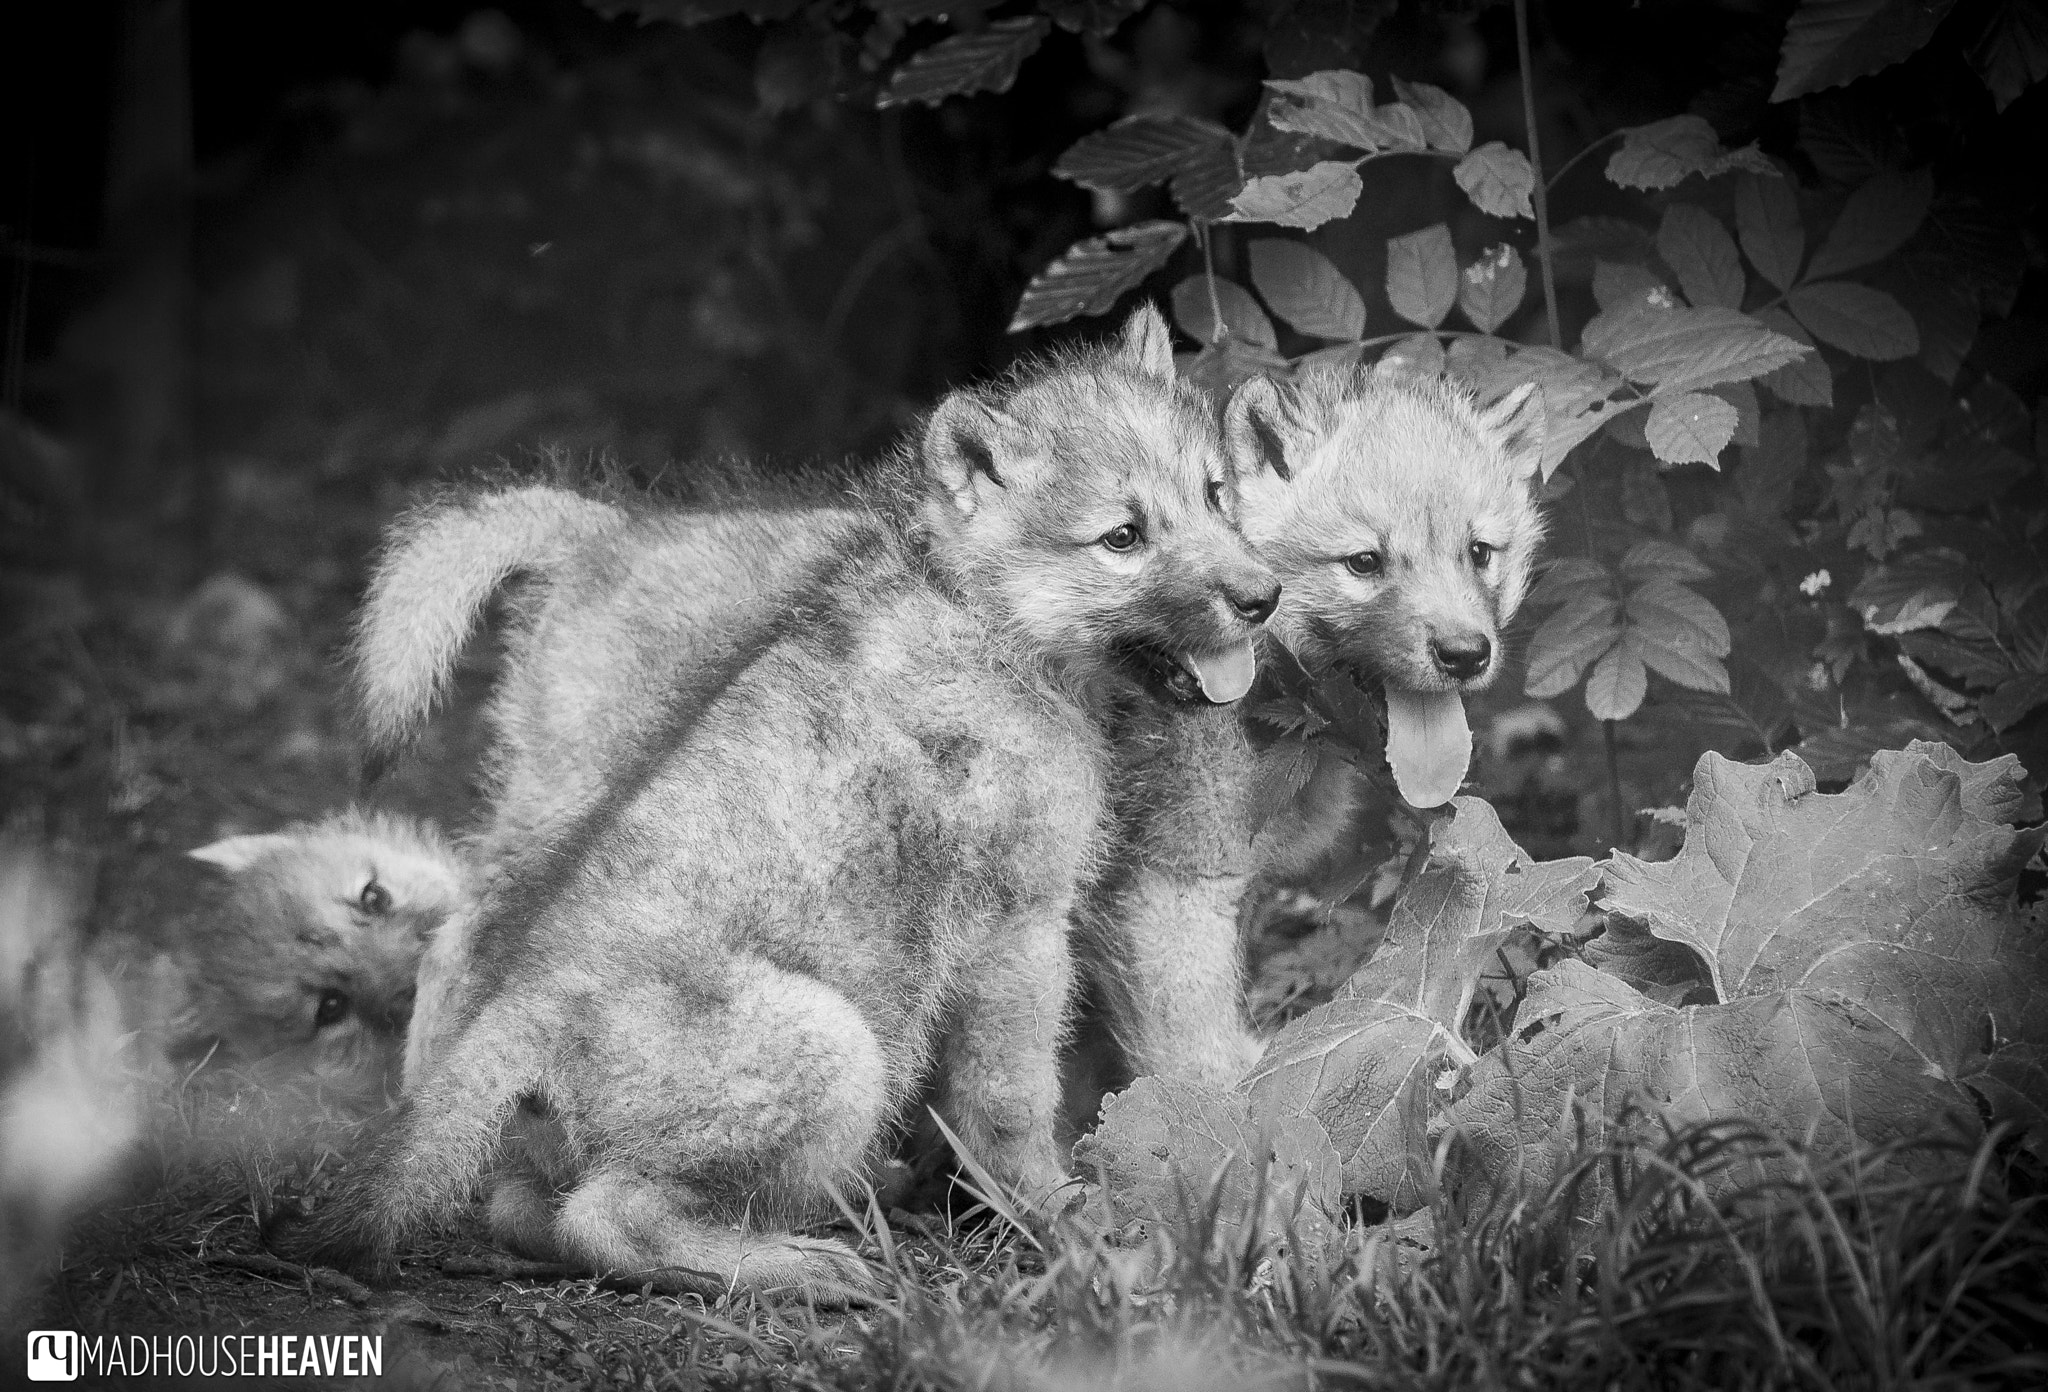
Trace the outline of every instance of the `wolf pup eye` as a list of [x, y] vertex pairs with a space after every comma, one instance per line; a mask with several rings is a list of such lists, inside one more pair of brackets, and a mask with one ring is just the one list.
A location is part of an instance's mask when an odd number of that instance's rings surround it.
[[381, 916], [391, 911], [392, 899], [389, 891], [373, 878], [368, 882], [360, 893], [358, 901], [361, 908], [370, 914]]
[[1114, 552], [1126, 552], [1134, 548], [1142, 539], [1142, 531], [1133, 523], [1124, 523], [1110, 530], [1099, 539], [1101, 545]]
[[1497, 548], [1488, 543], [1480, 541], [1475, 541], [1470, 544], [1469, 551], [1474, 566], [1479, 569], [1484, 570], [1489, 564]]
[[1348, 571], [1356, 576], [1367, 577], [1378, 574], [1382, 570], [1383, 562], [1381, 555], [1375, 551], [1367, 550], [1346, 557], [1344, 563]]
[[350, 998], [345, 992], [331, 988], [322, 992], [319, 998], [314, 1022], [316, 1029], [333, 1025], [346, 1017], [350, 1008]]

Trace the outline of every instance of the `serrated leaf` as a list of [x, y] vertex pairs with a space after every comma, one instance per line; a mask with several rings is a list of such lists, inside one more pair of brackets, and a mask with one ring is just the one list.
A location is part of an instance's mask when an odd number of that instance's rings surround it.
[[[1832, 406], [1832, 373], [1824, 356], [1816, 350], [1756, 379], [1781, 400], [1791, 405]], [[1756, 317], [1770, 329], [1813, 349], [1812, 337], [1783, 309], [1773, 308], [1761, 311]]]
[[1674, 634], [1632, 625], [1624, 631], [1623, 646], [1646, 667], [1683, 688], [1725, 696], [1731, 692], [1731, 676], [1721, 660], [1691, 646], [1673, 640]]
[[1700, 463], [1718, 468], [1719, 453], [1731, 442], [1739, 415], [1733, 405], [1707, 392], [1686, 392], [1668, 396], [1660, 395], [1653, 401], [1644, 429], [1650, 447], [1660, 461], [1672, 465]]
[[1423, 130], [1415, 111], [1395, 103], [1384, 107], [1374, 105], [1371, 79], [1358, 72], [1332, 69], [1297, 79], [1269, 80], [1265, 85], [1273, 95], [1267, 114], [1272, 125], [1281, 130], [1311, 135], [1372, 152], [1391, 150], [1418, 150], [1424, 148]]
[[1986, 1013], [2013, 1039], [2048, 1042], [2048, 963], [2041, 939], [2019, 923], [2010, 900], [2020, 871], [2041, 845], [2041, 829], [2018, 831], [1996, 819], [2012, 813], [2022, 773], [2014, 756], [1972, 765], [1944, 746], [1916, 742], [1903, 751], [1879, 751], [1864, 776], [1841, 795], [1819, 794], [1809, 766], [1789, 752], [1761, 767], [1737, 765], [1709, 752], [1696, 768], [1686, 844], [1675, 860], [1651, 866], [1619, 853], [1607, 864], [1603, 906], [1700, 955], [1723, 1002], [1786, 991], [1840, 993], [1877, 1017], [1918, 1050], [1928, 1070], [1954, 1081], [1982, 1067]]
[[1660, 538], [1648, 538], [1633, 546], [1620, 563], [1621, 576], [1633, 587], [1640, 587], [1654, 580], [1664, 580], [1682, 583], [1713, 578], [1713, 570], [1682, 545]]
[[[1323, 747], [1299, 734], [1287, 734], [1280, 739], [1260, 758], [1253, 787], [1249, 815], [1249, 830], [1254, 837], [1275, 817], [1291, 805], [1313, 776], [1322, 758]], [[1308, 717], [1320, 720], [1311, 709], [1303, 711], [1304, 723]]]
[[1572, 929], [1596, 880], [1590, 859], [1535, 863], [1506, 835], [1491, 807], [1477, 798], [1454, 799], [1451, 814], [1432, 823], [1428, 861], [1404, 886], [1379, 949], [1332, 1001], [1283, 1028], [1246, 1081], [1255, 1102], [1281, 1116], [1309, 1112], [1323, 1122], [1344, 1164], [1346, 1192], [1367, 1193], [1404, 1210], [1420, 1200], [1431, 1067], [1441, 1053], [1470, 1057], [1457, 1036], [1483, 970], [1510, 932], [1523, 924], [1557, 935]]
[[1620, 603], [1610, 594], [1584, 594], [1566, 604], [1543, 623], [1532, 637], [1527, 659], [1525, 693], [1540, 700], [1560, 695], [1575, 685], [1588, 665], [1603, 657], [1621, 638]]
[[1261, 349], [1274, 350], [1278, 341], [1273, 325], [1248, 290], [1224, 278], [1197, 274], [1183, 279], [1172, 291], [1171, 302], [1175, 321], [1183, 331], [1203, 344], [1218, 344], [1227, 338]]
[[1879, 261], [1903, 245], [1920, 228], [1933, 201], [1933, 180], [1930, 171], [1922, 170], [1911, 173], [1883, 172], [1866, 181], [1853, 192], [1806, 269], [1807, 278], [1816, 280]]
[[[1590, 557], [1567, 556], [1554, 559], [1547, 564], [1538, 580], [1524, 599], [1524, 605], [1534, 608], [1554, 607], [1589, 593], [1612, 594], [1612, 575], [1603, 563]], [[1663, 546], [1671, 543], [1656, 542]]]
[[2001, 113], [2029, 87], [2048, 74], [2048, 14], [2028, 0], [2006, 0], [1970, 53], [1970, 60]]
[[1736, 190], [1737, 227], [1741, 248], [1764, 279], [1781, 291], [1789, 289], [1796, 279], [1804, 253], [1804, 231], [1795, 192], [1784, 178], [1753, 176], [1739, 181]]
[[1237, 1093], [1190, 1081], [1146, 1076], [1104, 1104], [1100, 1126], [1074, 1146], [1074, 1164], [1081, 1172], [1099, 1177], [1118, 1226], [1133, 1221], [1178, 1232], [1192, 1231], [1213, 1212], [1217, 1247], [1231, 1252], [1322, 1251], [1339, 1208], [1342, 1166], [1321, 1123], [1299, 1111], [1282, 1113]]
[[1035, 276], [1025, 290], [1008, 329], [1011, 333], [1080, 316], [1106, 314], [1120, 297], [1164, 264], [1189, 234], [1186, 225], [1176, 222], [1154, 219], [1079, 242]]
[[916, 54], [894, 74], [876, 104], [884, 108], [918, 102], [934, 105], [952, 96], [978, 92], [1005, 92], [1012, 86], [1023, 61], [1039, 48], [1052, 26], [1048, 20], [1036, 16], [994, 21], [979, 31], [951, 36]]
[[1849, 82], [1901, 61], [1925, 44], [1953, 5], [1954, 0], [1802, 0], [1788, 22], [1771, 101], [1780, 102]]
[[1853, 282], [1837, 280], [1803, 284], [1793, 289], [1786, 299], [1792, 314], [1816, 339], [1854, 355], [1872, 360], [1893, 360], [1912, 356], [1919, 351], [1919, 332], [1910, 314], [1887, 292]]
[[1497, 140], [1474, 149], [1461, 160], [1453, 171], [1455, 181], [1480, 211], [1500, 218], [1534, 218], [1531, 199], [1535, 185], [1534, 171], [1526, 156]]
[[1279, 239], [1263, 239], [1252, 242], [1249, 250], [1253, 282], [1270, 307], [1298, 331], [1317, 338], [1354, 341], [1363, 335], [1366, 321], [1366, 304], [1350, 280], [1322, 253], [1302, 242]]
[[[1534, 1036], [1521, 1032], [1471, 1070], [1471, 1091], [1452, 1108], [1445, 1122], [1458, 1130], [1467, 1163], [1498, 1183], [1512, 1176], [1537, 1187], [1552, 1181], [1561, 1158], [1608, 1141], [1618, 1118], [1631, 1106], [1648, 1106], [1634, 1122], [1638, 1135], [1710, 1119], [1745, 1118], [1827, 1154], [1916, 1140], [1951, 1114], [1974, 1130], [1970, 1099], [1954, 1084], [1929, 1076], [1912, 1046], [1868, 1011], [1831, 994], [1789, 991], [1682, 1009], [1659, 1003], [1586, 963], [1567, 961], [1533, 976], [1516, 1018], [1546, 1024]], [[1600, 1199], [1587, 1194], [1582, 1212], [1596, 1209]]]
[[1670, 188], [1696, 173], [1710, 178], [1738, 169], [1766, 175], [1775, 174], [1775, 167], [1751, 145], [1731, 152], [1724, 149], [1714, 128], [1703, 118], [1689, 113], [1625, 130], [1620, 148], [1611, 156], [1606, 167], [1607, 178], [1620, 186], [1652, 190]]
[[1388, 240], [1387, 293], [1394, 311], [1405, 320], [1431, 329], [1442, 323], [1457, 299], [1459, 277], [1453, 244], [1447, 227], [1441, 223]]
[[1976, 579], [1975, 570], [1960, 553], [1944, 548], [1928, 548], [1887, 564], [1870, 567], [1846, 600], [1873, 632], [1892, 636], [1941, 626]]
[[1053, 174], [1089, 188], [1114, 192], [1132, 192], [1197, 168], [1203, 160], [1219, 153], [1230, 159], [1234, 141], [1229, 131], [1213, 122], [1182, 115], [1133, 115], [1078, 140], [1054, 165]]
[[2005, 681], [1981, 700], [1979, 707], [1986, 722], [1996, 732], [2002, 733], [2048, 702], [2048, 673], [2025, 673]]
[[1521, 259], [1512, 247], [1502, 243], [1485, 253], [1463, 271], [1459, 292], [1459, 305], [1473, 325], [1483, 333], [1492, 333], [1520, 307], [1527, 291], [1527, 275]]
[[1411, 82], [1395, 76], [1393, 83], [1399, 99], [1415, 112], [1425, 141], [1429, 148], [1462, 155], [1470, 149], [1473, 136], [1472, 118], [1466, 107], [1445, 90], [1427, 83]]
[[1321, 161], [1305, 170], [1251, 178], [1231, 201], [1231, 221], [1268, 221], [1279, 225], [1311, 229], [1350, 215], [1364, 186], [1354, 165], [1345, 161]]
[[[1703, 596], [1672, 579], [1659, 576], [1648, 580], [1629, 593], [1624, 602], [1624, 615], [1631, 629], [1666, 646], [1717, 659], [1729, 655], [1732, 637], [1727, 622], [1717, 608]], [[1717, 688], [1694, 687], [1726, 691], [1725, 682]]]
[[1704, 389], [1723, 382], [1751, 378], [1795, 360], [1811, 351], [1747, 316], [1719, 307], [1661, 309], [1647, 303], [1601, 313], [1588, 323], [1582, 335], [1582, 352], [1604, 361], [1630, 380], [1656, 385], [1660, 396]]
[[1747, 283], [1736, 244], [1719, 219], [1705, 210], [1690, 204], [1673, 204], [1666, 210], [1655, 239], [1658, 254], [1677, 277], [1687, 301], [1696, 306], [1710, 305], [1739, 310]]
[[1622, 640], [1607, 650], [1594, 665], [1587, 679], [1585, 698], [1588, 709], [1597, 719], [1615, 721], [1627, 719], [1640, 707], [1647, 690], [1647, 671], [1641, 658], [1628, 642], [1625, 629]]

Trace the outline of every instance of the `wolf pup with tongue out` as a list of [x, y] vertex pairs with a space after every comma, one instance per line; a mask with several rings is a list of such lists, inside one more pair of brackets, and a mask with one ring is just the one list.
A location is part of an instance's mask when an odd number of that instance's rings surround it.
[[[546, 487], [486, 493], [427, 508], [400, 527], [371, 587], [356, 656], [372, 741], [388, 751], [422, 721], [486, 599], [515, 572], [536, 577], [523, 597], [496, 706], [501, 782], [491, 885], [458, 936], [468, 959], [436, 1004], [444, 1041], [413, 1061], [406, 1103], [314, 1219], [324, 1258], [383, 1275], [402, 1236], [454, 1206], [493, 1161], [492, 1233], [524, 1254], [698, 1290], [785, 1288], [828, 1299], [870, 1280], [855, 1252], [790, 1230], [858, 1180], [933, 1074], [941, 1112], [996, 1179], [1038, 1203], [1059, 1189], [1057, 1048], [1066, 1024], [1071, 909], [1102, 856], [1113, 753], [1105, 722], [1162, 686], [1227, 702], [1251, 685], [1251, 642], [1279, 587], [1230, 522], [1237, 487], [1207, 405], [1175, 376], [1163, 321], [1141, 310], [1115, 347], [1041, 361], [995, 389], [956, 392], [938, 407], [870, 509], [693, 516], [600, 503]], [[566, 781], [550, 795], [512, 782], [551, 768]]]

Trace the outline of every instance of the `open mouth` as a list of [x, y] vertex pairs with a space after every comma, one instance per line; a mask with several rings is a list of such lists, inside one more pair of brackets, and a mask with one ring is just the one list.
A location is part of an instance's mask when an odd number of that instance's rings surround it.
[[1131, 658], [1175, 701], [1227, 705], [1239, 700], [1249, 690], [1257, 673], [1254, 645], [1248, 640], [1216, 650], [1172, 652], [1150, 646], [1132, 649]]

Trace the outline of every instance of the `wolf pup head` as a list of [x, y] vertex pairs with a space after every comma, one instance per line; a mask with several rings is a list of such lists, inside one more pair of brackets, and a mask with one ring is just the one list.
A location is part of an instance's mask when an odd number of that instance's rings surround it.
[[1113, 345], [1035, 364], [998, 389], [957, 391], [939, 406], [926, 426], [919, 452], [927, 483], [921, 519], [939, 566], [1041, 652], [1085, 676], [1110, 668], [1153, 678], [1175, 696], [1227, 703], [1244, 694], [1254, 674], [1252, 639], [1279, 599], [1273, 570], [1248, 547], [1236, 524], [1240, 481], [1201, 394], [1175, 375], [1168, 332], [1156, 309], [1138, 309]]
[[275, 833], [229, 837], [187, 853], [225, 873], [220, 900], [194, 919], [189, 939], [171, 948], [190, 988], [185, 1050], [218, 1042], [224, 1055], [312, 1074], [330, 1082], [378, 1086], [395, 1065], [412, 1009], [417, 965], [429, 934], [462, 902], [465, 891], [460, 864], [434, 827], [411, 819], [352, 811]]
[[[1483, 409], [1462, 389], [1436, 378], [1370, 368], [1311, 367], [1285, 386], [1258, 377], [1240, 387], [1225, 410], [1225, 429], [1233, 454], [1269, 465], [1245, 470], [1244, 530], [1280, 575], [1286, 591], [1271, 630], [1312, 673], [1343, 669], [1389, 693], [1390, 755], [1409, 732], [1407, 721], [1449, 722], [1441, 737], [1470, 743], [1458, 694], [1483, 687], [1500, 671], [1500, 633], [1526, 594], [1543, 524], [1532, 494], [1543, 452], [1544, 416], [1540, 391], [1528, 384]], [[1461, 756], [1447, 782], [1452, 791], [1465, 766]]]

